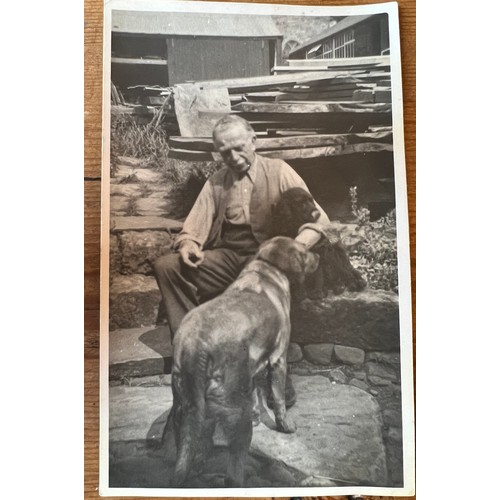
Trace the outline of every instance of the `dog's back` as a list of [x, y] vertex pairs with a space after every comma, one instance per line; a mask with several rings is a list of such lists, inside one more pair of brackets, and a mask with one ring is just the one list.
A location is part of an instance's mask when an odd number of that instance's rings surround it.
[[171, 414], [173, 419], [177, 449], [177, 458], [173, 486], [181, 486], [197, 459], [210, 443], [216, 421], [221, 422], [229, 442], [228, 486], [241, 486], [243, 482], [243, 465], [252, 437], [252, 399], [253, 381], [256, 374], [268, 366], [272, 373], [277, 431], [294, 432], [295, 426], [286, 414], [284, 403], [284, 391], [286, 372], [286, 356], [290, 335], [290, 291], [288, 274], [314, 272], [319, 259], [290, 238], [274, 238], [261, 246], [255, 259], [246, 266], [237, 279], [223, 294], [190, 311], [183, 320], [174, 337], [174, 362], [172, 374], [174, 400]]
[[269, 276], [258, 274], [267, 264], [255, 260], [245, 270], [236, 282], [220, 296], [192, 310], [184, 319], [174, 338], [174, 353], [173, 378], [174, 400], [179, 412], [176, 438], [178, 451], [174, 484], [179, 486], [184, 481], [197, 456], [203, 453], [203, 449], [213, 430], [205, 428], [207, 421], [224, 420], [230, 419], [241, 422], [241, 427], [228, 432], [240, 432], [243, 439], [251, 430], [251, 426], [244, 428], [244, 422], [251, 422], [253, 379], [255, 375], [284, 353], [288, 346], [289, 338], [289, 288], [286, 279], [279, 285], [283, 287], [279, 293], [269, 282]]

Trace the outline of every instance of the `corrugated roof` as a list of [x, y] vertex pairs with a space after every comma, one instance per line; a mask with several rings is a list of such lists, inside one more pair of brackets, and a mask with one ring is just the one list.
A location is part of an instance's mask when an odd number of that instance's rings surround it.
[[325, 30], [309, 40], [290, 51], [290, 55], [291, 55], [305, 48], [322, 41], [322, 40], [340, 32], [364, 21], [371, 17], [375, 16], [373, 15], [366, 15], [352, 16], [346, 17], [342, 19], [333, 26]]
[[120, 33], [149, 34], [182, 35], [237, 37], [282, 37], [271, 16], [201, 13], [155, 12], [113, 10], [112, 17], [112, 31]]

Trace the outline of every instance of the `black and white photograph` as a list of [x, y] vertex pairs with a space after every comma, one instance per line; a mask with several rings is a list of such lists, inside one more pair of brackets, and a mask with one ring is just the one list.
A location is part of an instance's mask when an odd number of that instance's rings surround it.
[[111, 0], [105, 4], [103, 62], [103, 151], [101, 205], [100, 431], [100, 495], [180, 497], [367, 495], [413, 496], [415, 491], [414, 401], [410, 257], [404, 145], [402, 75], [397, 2], [347, 7], [190, 1]]

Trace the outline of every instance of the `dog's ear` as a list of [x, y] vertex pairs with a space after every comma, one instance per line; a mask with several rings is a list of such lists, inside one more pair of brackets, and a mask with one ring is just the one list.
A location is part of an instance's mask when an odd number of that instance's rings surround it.
[[290, 266], [290, 270], [294, 273], [298, 274], [303, 275], [315, 272], [319, 264], [319, 256], [309, 251], [294, 248], [289, 257]]
[[261, 245], [258, 252], [256, 256], [258, 259], [266, 261], [278, 267], [287, 259], [287, 255], [286, 250], [283, 243], [283, 238], [278, 237], [267, 241]]
[[314, 272], [317, 268], [319, 259], [317, 255], [305, 250], [305, 247], [291, 238], [283, 237], [275, 237], [261, 245], [256, 257], [257, 258], [268, 262], [275, 266], [282, 271], [292, 276], [299, 277], [305, 274]]
[[290, 270], [291, 271], [298, 274], [303, 274], [305, 270], [305, 260], [306, 254], [298, 250], [294, 249], [289, 255], [288, 262]]

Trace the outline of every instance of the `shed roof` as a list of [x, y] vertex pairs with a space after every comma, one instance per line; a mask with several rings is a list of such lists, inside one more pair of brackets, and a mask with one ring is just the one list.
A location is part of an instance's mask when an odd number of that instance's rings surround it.
[[266, 15], [250, 15], [228, 14], [200, 13], [166, 12], [154, 12], [113, 10], [112, 17], [112, 31], [120, 33], [147, 34], [179, 35], [231, 37], [247, 37], [274, 38], [282, 36], [272, 18]]
[[291, 51], [290, 50], [290, 55], [294, 54], [303, 49], [319, 42], [329, 37], [345, 30], [370, 18], [374, 16], [373, 14], [371, 15], [367, 15], [349, 16], [342, 19], [333, 26], [323, 31], [306, 42], [298, 46]]

